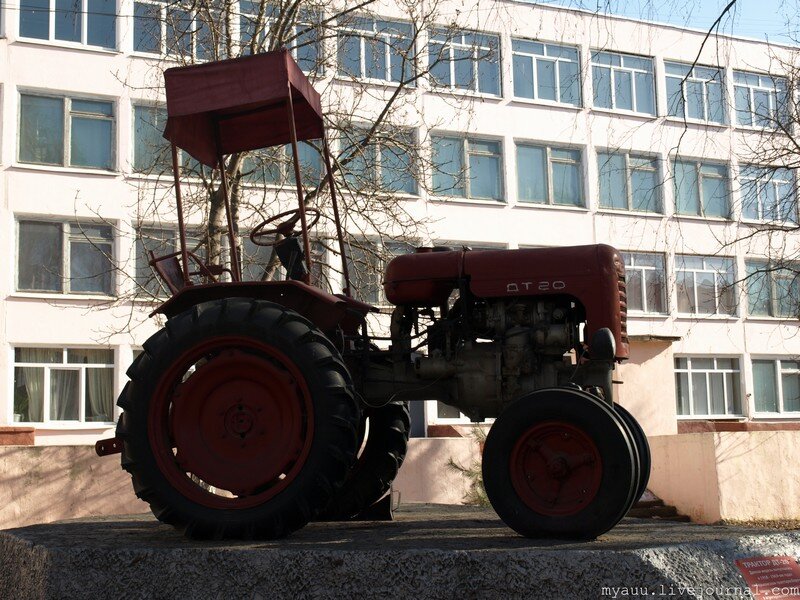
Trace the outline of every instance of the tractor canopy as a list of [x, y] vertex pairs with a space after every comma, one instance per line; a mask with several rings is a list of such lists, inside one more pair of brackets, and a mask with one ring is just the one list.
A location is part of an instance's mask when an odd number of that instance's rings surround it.
[[272, 52], [202, 64], [170, 68], [164, 72], [168, 118], [163, 137], [207, 166], [217, 166], [218, 156], [291, 143], [290, 103], [293, 109], [297, 141], [322, 138], [324, 133], [320, 96], [291, 57], [286, 48]]

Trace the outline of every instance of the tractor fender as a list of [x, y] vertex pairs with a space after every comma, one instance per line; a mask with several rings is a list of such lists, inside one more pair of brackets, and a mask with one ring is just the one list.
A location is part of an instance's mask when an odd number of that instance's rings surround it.
[[293, 310], [310, 321], [323, 332], [332, 332], [340, 327], [346, 333], [355, 334], [369, 312], [378, 312], [375, 307], [343, 295], [335, 295], [299, 281], [288, 280], [286, 281], [244, 282], [223, 282], [189, 286], [182, 289], [152, 312], [150, 316], [161, 313], [170, 318], [198, 304], [208, 301], [234, 297], [262, 299], [276, 303]]

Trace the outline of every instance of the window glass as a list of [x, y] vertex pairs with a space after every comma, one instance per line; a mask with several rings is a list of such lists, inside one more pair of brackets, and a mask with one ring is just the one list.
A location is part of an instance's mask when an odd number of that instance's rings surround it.
[[29, 290], [36, 290], [62, 292], [62, 224], [56, 223], [21, 221], [19, 225], [18, 270], [17, 289], [22, 291]]
[[20, 0], [20, 36], [39, 39], [49, 39], [49, 8], [50, 4], [49, 0]]
[[463, 182], [464, 168], [463, 143], [457, 138], [432, 136], [434, 170], [433, 181], [434, 192], [446, 195], [463, 196], [467, 193]]
[[576, 206], [583, 206], [581, 167], [581, 154], [579, 150], [522, 144], [517, 144], [517, 167], [519, 200], [523, 202], [532, 202]]
[[500, 144], [496, 142], [468, 141], [469, 170], [470, 186], [470, 197], [477, 198], [485, 198], [497, 200], [502, 200]]
[[753, 371], [754, 393], [755, 408], [756, 412], [778, 412], [778, 397], [776, 383], [774, 361], [762, 361], [754, 360], [752, 365]]
[[600, 206], [606, 208], [647, 212], [661, 212], [660, 193], [660, 185], [658, 180], [657, 163], [655, 159], [623, 153], [598, 152], [598, 167], [600, 179]]
[[713, 217], [730, 218], [730, 209], [727, 166], [705, 163], [684, 161], [673, 162], [676, 199], [676, 210], [678, 214]]
[[20, 98], [20, 141], [19, 158], [21, 162], [59, 165], [64, 163], [64, 100], [60, 98], [43, 97], [23, 94]]
[[135, 51], [149, 53], [161, 53], [162, 49], [161, 36], [161, 14], [162, 8], [160, 4], [147, 2], [134, 2], [133, 30], [133, 46]]
[[718, 68], [695, 66], [688, 64], [665, 62], [668, 114], [676, 117], [720, 123], [724, 123], [724, 110], [722, 94], [722, 73]]
[[738, 71], [734, 71], [734, 101], [736, 112], [737, 124], [748, 126], [754, 125], [762, 128], [774, 129], [779, 126], [781, 118], [785, 117], [785, 110], [788, 98], [786, 81], [781, 78], [774, 78], [768, 75]]
[[625, 265], [628, 310], [633, 311], [639, 311], [647, 313], [666, 313], [666, 280], [664, 258], [662, 254], [632, 253], [624, 252], [623, 256]]
[[338, 73], [342, 76], [397, 82], [409, 80], [413, 74], [414, 52], [413, 26], [408, 23], [355, 18], [340, 23], [340, 32], [338, 36]]

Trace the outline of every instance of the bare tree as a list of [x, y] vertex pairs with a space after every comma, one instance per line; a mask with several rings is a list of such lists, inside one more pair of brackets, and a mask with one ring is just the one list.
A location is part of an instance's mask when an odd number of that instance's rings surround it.
[[[396, 5], [403, 17], [395, 20], [374, 14], [371, 0], [333, 10], [318, 0], [194, 0], [191, 4], [175, 3], [156, 8], [147, 23], [152, 29], [149, 39], [159, 39], [164, 54], [153, 76], [172, 63], [187, 64], [252, 54], [287, 47], [322, 94], [328, 136], [334, 142], [332, 162], [353, 277], [368, 299], [377, 299], [375, 271], [388, 256], [425, 236], [426, 222], [411, 209], [416, 197], [430, 191], [431, 174], [436, 168], [424, 137], [437, 123], [426, 122], [419, 110], [418, 94], [421, 86], [459, 61], [500, 61], [497, 48], [481, 48], [460, 57], [449, 52], [448, 43], [460, 28], [439, 13], [438, 1], [404, 0]], [[285, 147], [227, 156], [225, 167], [235, 224], [241, 215], [244, 232], [268, 216], [291, 207], [295, 185], [290, 153]], [[184, 196], [190, 216], [201, 223], [191, 236], [193, 249], [204, 255], [210, 264], [224, 265], [230, 260], [224, 244], [227, 231], [219, 172], [202, 166], [184, 153], [183, 168], [188, 183]], [[134, 166], [142, 172], [165, 177], [156, 181], [144, 179], [139, 189], [138, 222], [159, 222], [172, 202], [168, 150], [154, 133], [163, 128], [164, 110], [156, 107], [140, 107], [136, 125], [150, 133], [140, 133], [142, 159]], [[330, 197], [324, 182], [320, 144], [313, 140], [300, 146], [305, 205], [330, 215]], [[242, 235], [245, 269], [251, 276], [262, 280], [276, 277], [279, 271], [278, 257], [250, 244]], [[315, 254], [338, 251], [330, 242], [331, 223], [324, 218], [315, 234]], [[169, 244], [145, 226], [139, 230], [139, 251]], [[157, 290], [140, 269], [136, 291], [151, 294]], [[457, 99], [460, 111], [469, 111], [470, 97]], [[425, 40], [434, 30], [437, 42], [424, 51]]]

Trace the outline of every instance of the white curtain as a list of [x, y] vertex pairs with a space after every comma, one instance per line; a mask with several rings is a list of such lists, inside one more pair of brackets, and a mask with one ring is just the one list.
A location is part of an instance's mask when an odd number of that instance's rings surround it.
[[79, 416], [78, 397], [78, 377], [79, 373], [77, 370], [51, 369], [50, 374], [50, 416], [51, 420], [78, 420]]
[[[23, 367], [22, 370], [25, 380], [25, 386], [28, 397], [28, 420], [32, 422], [39, 422], [43, 421], [43, 411], [44, 397], [43, 395], [44, 367]], [[20, 362], [45, 363], [49, 362], [54, 352], [50, 349], [38, 348], [20, 348]]]
[[86, 370], [86, 382], [89, 408], [91, 411], [91, 415], [87, 414], [86, 420], [108, 422], [113, 421], [113, 369], [105, 368], [91, 368]]

